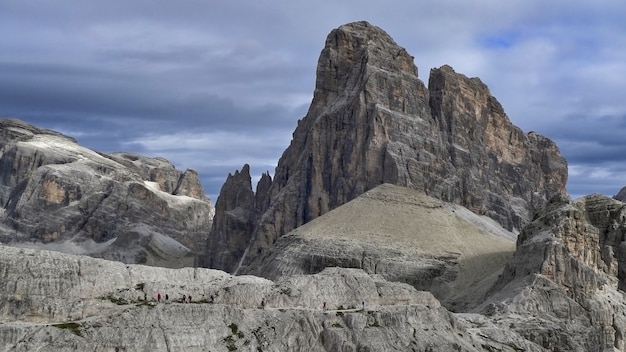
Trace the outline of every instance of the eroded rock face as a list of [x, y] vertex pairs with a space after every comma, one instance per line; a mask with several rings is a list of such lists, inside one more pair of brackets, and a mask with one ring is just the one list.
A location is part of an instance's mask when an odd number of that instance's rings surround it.
[[197, 256], [205, 251], [206, 237], [211, 225], [214, 209], [203, 191], [196, 172], [192, 170], [181, 172], [165, 159], [145, 157], [129, 153], [101, 154], [80, 146], [72, 139], [56, 132], [37, 128], [17, 120], [1, 119], [0, 125], [0, 202], [2, 206], [0, 241], [17, 245], [38, 246], [73, 253], [87, 254], [126, 262], [179, 267], [186, 265], [193, 266]]
[[[494, 295], [482, 306], [482, 311], [492, 315], [504, 325], [511, 323], [512, 329], [550, 350], [600, 351], [626, 350], [624, 338], [626, 331], [626, 298], [624, 292], [626, 285], [626, 244], [624, 240], [626, 232], [626, 204], [602, 195], [590, 195], [573, 201], [563, 198], [555, 198], [518, 237], [516, 252], [494, 289]], [[534, 317], [534, 323], [517, 324], [518, 313]]]
[[3, 351], [69, 351], [73, 350], [90, 351], [116, 350], [135, 351], [301, 351], [478, 351], [491, 350], [514, 351], [542, 351], [539, 347], [519, 335], [491, 325], [482, 330], [468, 326], [468, 317], [459, 318], [442, 307], [430, 293], [417, 291], [409, 285], [389, 282], [376, 275], [369, 275], [358, 269], [328, 269], [315, 275], [298, 275], [275, 282], [252, 276], [231, 276], [221, 271], [198, 268], [170, 269], [126, 264], [73, 255], [0, 246], [0, 346]]
[[249, 244], [251, 235], [253, 230], [255, 210], [255, 195], [251, 187], [251, 178], [248, 165], [244, 165], [241, 171], [236, 171], [233, 175], [229, 174], [225, 183], [222, 187], [215, 208], [216, 215], [211, 230], [212, 235], [208, 237], [208, 252], [206, 266], [211, 267], [216, 267], [221, 265], [235, 269]]
[[626, 187], [623, 187], [618, 193], [618, 194], [614, 196], [614, 199], [616, 199], [623, 202], [626, 202]]
[[[564, 194], [567, 177], [567, 164], [552, 141], [535, 133], [525, 134], [510, 122], [502, 107], [478, 78], [467, 78], [447, 66], [431, 70], [428, 89], [418, 77], [412, 57], [381, 29], [365, 22], [355, 22], [340, 27], [330, 32], [318, 61], [315, 94], [307, 115], [299, 122], [290, 145], [280, 159], [270, 186], [264, 186], [258, 197], [269, 200], [255, 211], [251, 246], [243, 265], [248, 264], [271, 247], [276, 240], [293, 229], [347, 202], [368, 190], [383, 183], [389, 183], [422, 191], [438, 199], [462, 205], [480, 215], [488, 215], [513, 232], [518, 232], [530, 219], [535, 211], [554, 195]], [[226, 263], [218, 263], [214, 266], [231, 272], [234, 268]]]

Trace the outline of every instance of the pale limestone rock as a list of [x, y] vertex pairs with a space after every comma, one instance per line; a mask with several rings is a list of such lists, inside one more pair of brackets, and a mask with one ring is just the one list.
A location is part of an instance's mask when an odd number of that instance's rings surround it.
[[53, 131], [41, 129], [15, 119], [0, 119], [0, 202], [3, 206], [0, 216], [0, 241], [18, 246], [46, 248], [72, 253], [85, 254], [128, 262], [176, 267], [197, 265], [196, 257], [205, 252], [206, 240], [214, 212], [211, 202], [205, 195], [196, 172], [192, 170], [181, 172], [165, 159], [145, 157], [129, 153], [98, 153], [78, 145], [75, 140]]
[[[524, 230], [518, 238], [516, 253], [506, 267], [491, 296], [478, 310], [491, 315], [500, 326], [511, 325], [511, 329], [549, 350], [596, 351], [626, 351], [624, 336], [626, 329], [625, 264], [624, 237], [626, 230], [626, 206], [621, 202], [602, 195], [591, 195], [572, 201], [565, 198], [554, 198]], [[520, 322], [520, 316], [533, 317]]]
[[358, 268], [373, 274], [380, 274], [388, 280], [408, 283], [420, 290], [430, 291], [450, 309], [455, 311], [466, 310], [482, 302], [485, 294], [497, 278], [515, 250], [515, 235], [497, 226], [459, 206], [443, 202], [414, 190], [388, 184], [383, 184], [361, 195], [355, 199], [301, 226], [279, 239], [272, 250], [252, 264], [249, 273], [273, 279], [296, 274], [313, 274], [330, 267]]
[[[409, 285], [388, 282], [378, 275], [369, 275], [360, 270], [335, 268], [313, 275], [298, 275], [275, 282], [251, 276], [232, 276], [220, 271], [205, 269], [171, 269], [133, 265], [59, 253], [0, 246], [0, 351], [116, 351], [234, 351], [482, 351], [493, 343], [474, 327], [468, 330], [429, 293], [417, 291]], [[508, 338], [506, 352], [533, 345], [514, 332]], [[158, 293], [169, 298], [167, 302], [155, 302]], [[192, 303], [182, 303], [182, 294], [192, 296]]]

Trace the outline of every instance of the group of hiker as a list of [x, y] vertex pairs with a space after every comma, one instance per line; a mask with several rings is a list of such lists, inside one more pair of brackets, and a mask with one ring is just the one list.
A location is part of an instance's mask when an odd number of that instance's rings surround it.
[[[170, 298], [168, 294], [166, 293], [163, 297], [160, 292], [157, 295], [157, 301], [158, 303], [165, 302], [163, 303], [168, 303], [170, 302]], [[192, 296], [183, 294], [181, 299], [180, 299], [176, 302], [183, 303], [191, 303], [192, 301]], [[211, 295], [210, 302], [213, 303], [214, 299], [214, 295]]]
[[[157, 295], [157, 302], [159, 303], [163, 302], [165, 303], [169, 303], [169, 295], [167, 294], [166, 293], [163, 297], [160, 292]], [[191, 303], [192, 301], [192, 296], [190, 295], [186, 295], [182, 294], [182, 299], [177, 301], [177, 302], [182, 303]], [[210, 296], [210, 303], [214, 303], [215, 296], [212, 293]], [[265, 310], [266, 303], [264, 299], [261, 302], [261, 308]], [[361, 309], [365, 311], [365, 302], [363, 299], [361, 302]], [[322, 308], [325, 312], [327, 309], [327, 303], [323, 302]]]

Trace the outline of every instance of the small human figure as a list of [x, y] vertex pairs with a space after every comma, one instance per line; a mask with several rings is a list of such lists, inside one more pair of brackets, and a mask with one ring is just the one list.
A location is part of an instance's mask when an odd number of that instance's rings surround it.
[[169, 300], [169, 298], [168, 294], [165, 294], [165, 301], [168, 302]]
[[161, 302], [161, 295], [159, 292], [157, 296], [157, 301], [160, 302]]
[[363, 299], [361, 303], [362, 304], [362, 308], [364, 311], [365, 307], [365, 302]]
[[323, 302], [323, 310], [326, 310], [326, 302]]
[[185, 303], [186, 303], [186, 295], [183, 294], [182, 298], [182, 302]]
[[214, 303], [214, 297], [212, 293], [210, 296], [210, 303]]
[[262, 309], [266, 308], [265, 307], [265, 303], [264, 298], [261, 302]]
[[188, 297], [189, 303], [193, 302], [192, 301], [192, 297], [190, 294]]

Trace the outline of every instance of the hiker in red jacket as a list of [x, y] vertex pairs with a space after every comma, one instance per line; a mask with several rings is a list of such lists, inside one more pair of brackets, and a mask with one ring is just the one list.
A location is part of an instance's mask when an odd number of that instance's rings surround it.
[[158, 302], [162, 301], [161, 300], [161, 295], [162, 294], [158, 293], [157, 298]]

